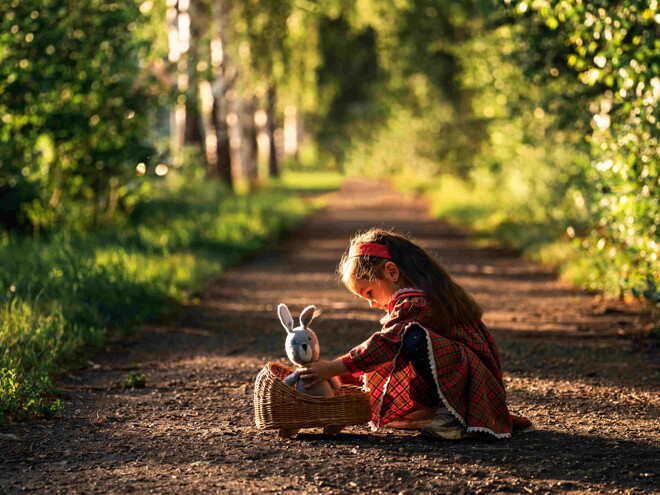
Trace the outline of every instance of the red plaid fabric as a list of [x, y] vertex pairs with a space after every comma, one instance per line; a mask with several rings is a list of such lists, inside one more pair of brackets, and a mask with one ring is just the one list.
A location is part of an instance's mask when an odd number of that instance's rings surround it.
[[448, 329], [440, 328], [423, 293], [414, 291], [397, 295], [389, 307], [389, 313], [382, 330], [373, 334], [368, 340], [353, 349], [342, 358], [350, 374], [362, 373], [365, 386], [371, 393], [372, 417], [371, 426], [375, 429], [419, 409], [437, 405], [431, 403], [429, 386], [415, 370], [410, 362], [401, 352], [403, 338], [408, 328], [417, 325], [426, 330], [430, 351], [430, 363], [435, 375], [438, 393], [445, 406], [467, 426], [468, 432], [487, 432], [499, 438], [508, 437], [514, 429], [524, 429], [532, 426], [528, 419], [511, 415], [507, 407], [499, 351], [494, 340], [481, 321]]

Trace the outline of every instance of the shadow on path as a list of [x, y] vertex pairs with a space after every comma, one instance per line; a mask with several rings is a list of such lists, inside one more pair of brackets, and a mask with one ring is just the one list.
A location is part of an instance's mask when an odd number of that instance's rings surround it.
[[[113, 353], [96, 356], [87, 371], [68, 377], [63, 384], [70, 395], [64, 417], [59, 421], [13, 425], [1, 431], [19, 438], [0, 437], [4, 457], [0, 457], [0, 492], [35, 491], [103, 493], [114, 492], [344, 493], [533, 492], [574, 491], [579, 492], [652, 491], [657, 488], [658, 456], [658, 361], [652, 353], [639, 353], [626, 334], [634, 334], [640, 319], [637, 309], [602, 310], [613, 303], [558, 281], [550, 271], [507, 250], [476, 247], [459, 230], [427, 216], [424, 202], [404, 198], [378, 182], [352, 179], [328, 206], [287, 241], [231, 272], [205, 290], [198, 304], [190, 307], [172, 325], [151, 325], [130, 341], [119, 343]], [[414, 432], [385, 429], [371, 433], [366, 426], [351, 428], [331, 439], [308, 429], [289, 442], [276, 442], [273, 433], [254, 430], [251, 387], [258, 370], [269, 360], [283, 360], [285, 334], [274, 312], [279, 301], [287, 303], [295, 316], [308, 304], [316, 304], [321, 311], [314, 324], [326, 359], [342, 354], [377, 330], [380, 315], [338, 285], [333, 272], [354, 231], [376, 225], [406, 232], [433, 251], [486, 310], [485, 320], [501, 346], [511, 408], [532, 418], [541, 431], [506, 441], [470, 440], [456, 443], [428, 442]], [[129, 368], [146, 373], [148, 387], [140, 390], [122, 390], [118, 385]]]

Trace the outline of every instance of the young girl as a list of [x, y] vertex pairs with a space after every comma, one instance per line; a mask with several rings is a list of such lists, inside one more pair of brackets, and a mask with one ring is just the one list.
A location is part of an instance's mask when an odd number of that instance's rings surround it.
[[482, 311], [472, 297], [467, 294], [430, 255], [402, 235], [379, 229], [372, 229], [351, 239], [350, 249], [340, 262], [339, 271], [342, 281], [348, 289], [369, 302], [370, 306], [387, 310], [387, 314], [381, 321], [383, 328], [343, 356], [332, 361], [319, 361], [302, 370], [302, 377], [313, 380], [312, 384], [336, 376], [348, 374], [363, 375], [364, 386], [371, 392], [372, 419], [371, 425], [374, 430], [384, 425], [418, 427], [423, 424], [422, 434], [430, 438], [458, 439], [474, 432], [485, 432], [499, 438], [509, 437], [512, 431], [530, 431], [534, 428], [530, 420], [510, 414], [506, 402], [499, 352], [494, 340], [481, 321]]

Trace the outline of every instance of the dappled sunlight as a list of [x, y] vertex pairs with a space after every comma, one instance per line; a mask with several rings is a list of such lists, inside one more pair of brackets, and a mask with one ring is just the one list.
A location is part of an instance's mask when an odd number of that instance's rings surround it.
[[[660, 311], [660, 215], [658, 165], [658, 0], [457, 2], [448, 0], [347, 2], [187, 0], [7, 0], [0, 3], [0, 421], [5, 459], [0, 464], [0, 492], [219, 492], [346, 493], [634, 492], [652, 490], [659, 427], [657, 340]], [[370, 431], [363, 424], [331, 438], [310, 430], [288, 443], [275, 443], [270, 432], [255, 431], [252, 406], [253, 377], [269, 359], [288, 364], [277, 304], [286, 302], [297, 320], [304, 306], [317, 305], [314, 323], [325, 359], [341, 356], [378, 330], [383, 312], [345, 289], [336, 274], [352, 235], [374, 227], [398, 231], [432, 253], [484, 311], [483, 321], [498, 343], [512, 406], [537, 421], [540, 432], [502, 442], [430, 443], [415, 432]], [[135, 372], [146, 374], [146, 388], [133, 388]]]
[[[333, 272], [351, 233], [372, 226], [361, 210], [338, 213], [331, 206], [307, 222], [304, 231], [261, 256], [227, 272], [226, 277], [212, 283], [178, 317], [144, 326], [136, 342], [94, 358], [96, 368], [88, 372], [99, 389], [92, 389], [76, 404], [71, 423], [77, 430], [75, 452], [90, 450], [95, 454], [67, 457], [79, 480], [92, 476], [97, 483], [110, 484], [119, 477], [135, 486], [156, 486], [166, 479], [169, 486], [211, 486], [220, 478], [225, 488], [280, 486], [283, 482], [277, 469], [287, 469], [284, 456], [294, 444], [274, 442], [274, 432], [255, 432], [252, 399], [254, 375], [270, 360], [289, 365], [284, 349], [285, 332], [276, 316], [276, 304], [286, 301], [296, 319], [304, 306], [315, 303], [320, 310], [312, 325], [320, 339], [322, 359], [341, 355], [379, 329], [382, 311], [369, 309], [367, 304], [338, 284]], [[390, 218], [389, 211], [409, 218], [405, 225], [413, 233], [419, 231], [464, 286], [488, 309], [485, 318], [501, 348], [505, 382], [512, 410], [529, 416], [540, 430], [502, 442], [468, 441], [454, 444], [426, 442], [415, 432], [386, 429], [373, 433], [365, 426], [355, 426], [330, 440], [313, 429], [304, 431], [293, 441], [300, 457], [323, 484], [361, 476], [363, 472], [353, 466], [360, 451], [379, 458], [368, 479], [379, 485], [390, 483], [389, 467], [408, 473], [411, 461], [420, 465], [424, 484], [440, 478], [450, 486], [481, 487], [486, 473], [495, 473], [514, 489], [527, 486], [549, 491], [562, 487], [591, 491], [636, 487], [650, 471], [657, 411], [652, 367], [645, 358], [630, 351], [631, 341], [611, 334], [628, 315], [595, 314], [594, 296], [576, 291], [528, 262], [497, 249], [474, 247], [444, 223], [431, 221], [419, 214], [416, 201], [382, 194], [378, 203], [382, 219]], [[128, 368], [146, 374], [147, 388], [132, 390], [115, 389]], [[328, 475], [318, 457], [319, 448], [324, 456], [346, 461], [339, 476]], [[38, 488], [45, 473], [41, 464], [24, 480]], [[55, 430], [62, 449], [75, 440]], [[112, 480], [93, 476], [100, 468], [113, 474]], [[289, 486], [305, 486], [305, 479], [300, 479]], [[44, 448], [36, 436], [35, 450]], [[348, 187], [341, 195], [357, 194]], [[79, 384], [70, 378], [71, 391]], [[582, 331], [575, 323], [588, 323]]]

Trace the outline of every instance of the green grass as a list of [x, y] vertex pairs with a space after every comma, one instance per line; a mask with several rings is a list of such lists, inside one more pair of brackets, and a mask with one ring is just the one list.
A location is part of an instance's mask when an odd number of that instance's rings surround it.
[[437, 179], [426, 183], [421, 191], [431, 199], [431, 214], [472, 230], [475, 239], [483, 244], [502, 244], [520, 251], [533, 258], [558, 268], [569, 261], [574, 251], [568, 243], [562, 240], [568, 225], [575, 224], [575, 219], [564, 217], [553, 218], [543, 211], [534, 211], [528, 203], [524, 201], [524, 196], [518, 197], [507, 190], [488, 187], [472, 186], [457, 178], [450, 176], [442, 176]]
[[549, 244], [562, 237], [569, 222], [567, 219], [549, 217], [543, 212], [533, 210], [530, 205], [503, 190], [469, 185], [460, 179], [447, 175], [417, 184], [410, 181], [400, 181], [407, 186], [404, 190], [420, 192], [431, 198], [431, 214], [473, 230], [475, 238], [485, 244], [499, 242], [528, 253], [536, 253], [541, 247]]
[[[404, 191], [425, 194], [431, 201], [431, 211], [433, 215], [472, 230], [475, 240], [484, 244], [500, 244], [517, 249], [529, 257], [555, 269], [565, 279], [591, 290], [597, 290], [613, 296], [628, 297], [636, 290], [630, 290], [632, 274], [615, 269], [619, 267], [633, 266], [632, 255], [624, 251], [588, 250], [583, 249], [578, 238], [571, 239], [567, 231], [580, 230], [580, 225], [584, 225], [585, 219], [568, 208], [546, 209], [539, 207], [539, 203], [523, 193], [506, 187], [496, 187], [486, 182], [471, 185], [455, 177], [447, 175], [417, 183], [411, 180], [398, 182], [405, 185]], [[657, 290], [652, 280], [648, 282], [649, 288], [639, 296], [648, 303], [656, 321], [658, 312]], [[644, 280], [635, 283], [645, 289]]]
[[302, 193], [318, 193], [329, 192], [338, 190], [344, 177], [341, 173], [328, 171], [326, 172], [316, 172], [312, 173], [300, 172], [289, 172], [285, 173], [279, 182], [282, 186], [296, 191]]
[[129, 332], [137, 322], [167, 315], [184, 303], [207, 282], [221, 275], [224, 270], [265, 246], [269, 242], [294, 228], [318, 206], [300, 197], [301, 192], [331, 190], [339, 185], [338, 177], [295, 174], [250, 195], [233, 195], [212, 181], [169, 181], [149, 199], [139, 202], [130, 216], [110, 226], [90, 232], [63, 230], [38, 239], [6, 234], [0, 239], [0, 391], [0, 420], [5, 416], [24, 418], [57, 413], [62, 408], [50, 377], [80, 364], [88, 352], [101, 346], [110, 332]]
[[124, 380], [123, 385], [124, 388], [144, 388], [146, 385], [146, 375], [137, 373], [133, 371], [129, 371], [129, 372]]

